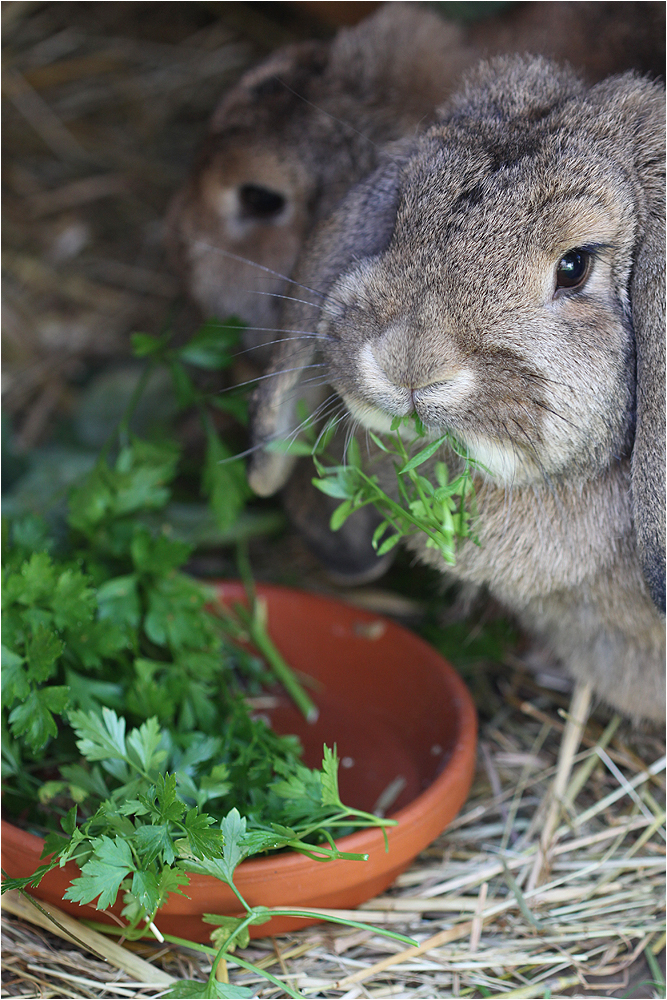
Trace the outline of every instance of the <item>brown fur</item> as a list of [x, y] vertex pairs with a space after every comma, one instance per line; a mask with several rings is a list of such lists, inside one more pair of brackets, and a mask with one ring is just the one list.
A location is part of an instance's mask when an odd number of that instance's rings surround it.
[[[664, 247], [658, 235], [664, 220], [664, 94], [660, 86], [627, 73], [589, 88], [576, 75], [544, 60], [514, 57], [482, 63], [424, 136], [408, 142], [354, 190], [310, 242], [295, 278], [318, 292], [313, 305], [288, 305], [285, 326], [317, 331], [329, 381], [362, 425], [385, 430], [392, 417], [416, 411], [434, 435], [451, 430], [479, 462], [479, 547], [462, 544], [454, 572], [460, 579], [486, 587], [536, 633], [543, 635], [574, 676], [592, 681], [600, 697], [632, 717], [662, 718], [664, 714], [664, 623], [656, 606], [664, 592], [664, 374]], [[293, 401], [301, 392], [297, 367], [313, 363], [315, 340], [281, 344], [273, 366], [280, 375], [263, 383], [254, 406], [257, 441], [287, 432], [293, 424]], [[555, 292], [559, 258], [576, 247], [591, 247], [592, 271], [582, 288]], [[251, 471], [252, 486], [263, 495], [276, 489], [290, 472], [288, 458], [260, 452]], [[419, 539], [412, 544], [423, 559], [445, 569], [439, 557]]]

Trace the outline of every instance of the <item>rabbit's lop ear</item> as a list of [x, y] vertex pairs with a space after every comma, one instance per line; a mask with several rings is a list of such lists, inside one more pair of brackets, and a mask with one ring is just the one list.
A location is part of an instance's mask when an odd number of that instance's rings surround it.
[[643, 572], [655, 604], [665, 610], [665, 121], [664, 90], [656, 84], [627, 74], [598, 85], [594, 90], [610, 89], [617, 107], [629, 126], [635, 143], [635, 174], [637, 185], [637, 225], [630, 293], [633, 326], [636, 345], [637, 384], [636, 391], [636, 429], [632, 460], [632, 500], [637, 544]]
[[397, 144], [388, 147], [387, 160], [348, 193], [336, 212], [318, 227], [306, 248], [294, 276], [294, 284], [287, 289], [283, 318], [285, 339], [277, 347], [269, 371], [260, 382], [251, 407], [253, 453], [248, 472], [248, 479], [252, 489], [261, 496], [268, 496], [280, 489], [288, 479], [296, 459], [282, 450], [272, 451], [272, 442], [287, 441], [299, 425], [298, 406], [300, 399], [306, 402], [309, 413], [315, 415], [317, 408], [327, 397], [336, 395], [330, 386], [325, 385], [327, 366], [322, 360], [327, 338], [317, 334], [323, 308], [330, 308], [327, 295], [341, 274], [355, 261], [378, 254], [388, 245], [393, 229], [398, 201], [402, 151]]
[[644, 575], [656, 605], [665, 611], [665, 280], [665, 261], [664, 188], [661, 184], [647, 222], [642, 241], [637, 251], [631, 285], [632, 310], [637, 358], [636, 430], [632, 461], [632, 497], [637, 542]]
[[297, 414], [299, 401], [304, 401], [310, 413], [314, 412], [321, 401], [324, 390], [320, 379], [312, 375], [320, 370], [315, 361], [316, 353], [314, 342], [308, 339], [290, 338], [282, 342], [274, 354], [269, 371], [262, 378], [251, 402], [251, 417], [253, 452], [248, 472], [248, 481], [254, 492], [261, 496], [270, 496], [282, 487], [290, 475], [297, 457], [284, 451], [271, 451], [271, 444], [284, 445], [292, 438], [300, 422]]

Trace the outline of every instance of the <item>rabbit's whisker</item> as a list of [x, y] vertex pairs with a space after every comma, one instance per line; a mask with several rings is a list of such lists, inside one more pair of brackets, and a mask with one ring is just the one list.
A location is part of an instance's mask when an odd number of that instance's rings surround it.
[[[221, 460], [218, 464], [227, 464], [233, 461], [247, 457], [263, 449], [268, 443], [279, 440], [287, 440], [277, 433], [239, 453]], [[308, 421], [318, 414], [322, 407], [336, 398], [334, 393], [319, 406], [314, 413], [300, 423], [296, 429], [290, 433], [290, 438], [294, 437], [307, 425]]]
[[[234, 353], [231, 357], [235, 358], [243, 356], [270, 346], [274, 346], [278, 344], [285, 343], [291, 340], [305, 340], [312, 339], [325, 341], [324, 340], [328, 339], [326, 335], [310, 334], [303, 333], [302, 335], [295, 337], [285, 337], [270, 341], [257, 344]], [[268, 328], [248, 327], [246, 330], [256, 331], [265, 330], [268, 332]]]
[[[384, 152], [384, 148], [378, 144], [367, 135], [363, 133], [347, 122], [329, 113], [319, 106], [315, 104], [293, 89], [283, 80], [276, 75], [274, 78], [294, 96], [323, 115], [359, 136], [375, 148]], [[391, 157], [392, 161], [396, 158]]]
[[325, 422], [317, 438], [315, 447], [317, 448], [324, 434], [331, 430], [335, 430], [341, 422], [348, 416], [346, 411], [335, 413], [335, 408], [332, 406], [330, 413]]
[[327, 366], [323, 363], [310, 364], [312, 365], [298, 366], [287, 369], [283, 369], [258, 376], [219, 390], [219, 394], [226, 393], [234, 389], [237, 389], [264, 380], [295, 371], [300, 371], [315, 368], [323, 368]]
[[[221, 255], [253, 267], [279, 278], [292, 283], [321, 298], [325, 298], [324, 293], [318, 291], [296, 281], [292, 278], [257, 262], [218, 247], [201, 240], [193, 240], [190, 245], [199, 249], [204, 249]], [[315, 303], [307, 303], [313, 305]]]
[[[286, 437], [282, 439], [289, 443], [295, 440], [299, 433], [309, 425], [315, 419], [323, 418], [326, 411], [326, 406], [335, 402], [335, 395], [333, 393], [322, 402], [312, 413], [307, 415]], [[318, 438], [318, 443], [322, 433], [326, 430], [326, 425]]]
[[251, 294], [262, 295], [264, 296], [278, 298], [302, 304], [308, 305], [314, 308], [319, 308], [319, 304], [296, 298], [296, 297], [279, 293], [260, 290], [248, 289], [246, 293]]
[[350, 414], [350, 422], [346, 432], [344, 448], [344, 465], [346, 462], [347, 452], [351, 441], [355, 434], [357, 429], [361, 423]]

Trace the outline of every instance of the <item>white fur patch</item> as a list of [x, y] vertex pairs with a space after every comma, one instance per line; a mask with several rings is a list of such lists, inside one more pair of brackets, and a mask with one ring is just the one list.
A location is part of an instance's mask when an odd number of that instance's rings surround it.
[[427, 406], [438, 406], [443, 408], [443, 413], [454, 408], [467, 400], [475, 388], [476, 382], [475, 373], [470, 369], [460, 368], [455, 371], [441, 374], [437, 383], [416, 389], [414, 394], [417, 402]]
[[518, 455], [513, 448], [504, 446], [501, 442], [482, 438], [476, 436], [472, 444], [465, 442], [468, 446], [471, 458], [475, 460], [480, 466], [482, 471], [486, 471], [493, 479], [507, 485], [519, 485], [533, 479], [532, 475], [526, 478], [525, 462], [521, 461], [522, 456]]

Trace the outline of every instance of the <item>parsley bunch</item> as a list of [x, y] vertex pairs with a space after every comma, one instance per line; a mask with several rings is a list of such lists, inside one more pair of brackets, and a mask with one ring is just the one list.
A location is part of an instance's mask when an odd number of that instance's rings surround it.
[[[321, 771], [305, 768], [297, 738], [275, 734], [262, 719], [252, 717], [246, 700], [276, 675], [247, 646], [251, 640], [312, 718], [314, 706], [270, 642], [260, 602], [234, 612], [211, 608], [215, 595], [182, 571], [193, 547], [172, 537], [169, 525], [161, 522], [182, 457], [175, 442], [149, 443], [130, 434], [128, 412], [92, 470], [70, 493], [66, 537], [54, 537], [42, 521], [31, 515], [3, 525], [2, 654], [3, 804], [7, 811], [46, 831], [45, 863], [28, 879], [4, 879], [3, 890], [34, 885], [53, 867], [74, 859], [82, 871], [66, 890], [66, 898], [105, 910], [122, 894], [126, 937], [140, 937], [150, 928], [169, 893], [183, 892], [191, 871], [217, 876], [234, 890], [248, 916], [242, 919], [212, 916], [216, 960], [245, 940], [248, 924], [269, 918], [248, 907], [233, 884], [234, 869], [246, 856], [289, 847], [319, 860], [361, 856], [340, 853], [333, 838], [358, 826], [392, 824], [343, 805], [338, 794], [336, 753], [325, 747]], [[205, 480], [212, 504], [224, 508], [225, 489], [234, 493], [232, 465], [218, 465], [228, 450], [211, 425], [206, 401], [186, 374], [185, 361], [218, 365], [222, 348], [209, 329], [184, 348], [171, 349], [168, 339], [139, 335], [136, 347], [155, 364], [168, 364], [183, 396], [199, 410], [208, 441]], [[216, 984], [179, 984], [170, 995], [246, 995]]]

